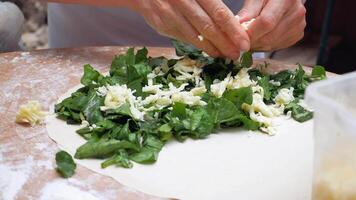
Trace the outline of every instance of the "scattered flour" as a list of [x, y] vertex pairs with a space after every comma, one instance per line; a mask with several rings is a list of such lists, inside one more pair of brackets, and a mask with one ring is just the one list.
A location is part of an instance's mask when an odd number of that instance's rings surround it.
[[[35, 149], [41, 152], [41, 155], [45, 157], [46, 159], [44, 160], [54, 160], [55, 156], [56, 150], [52, 149], [48, 143], [37, 143], [34, 145], [34, 149]], [[43, 164], [38, 164], [41, 165]], [[45, 122], [46, 124], [46, 121]]]
[[36, 161], [37, 166], [42, 167], [49, 170], [53, 170], [54, 168], [51, 161], [49, 160], [38, 160], [40, 161]]
[[102, 196], [98, 196], [98, 194], [94, 194], [97, 192], [89, 191], [84, 191], [80, 189], [80, 188], [70, 184], [69, 185], [67, 181], [61, 180], [57, 180], [59, 181], [54, 181], [49, 183], [45, 185], [41, 192], [41, 195], [40, 200], [96, 200], [103, 199], [103, 197]]
[[31, 55], [30, 54], [29, 52], [22, 52], [20, 55], [24, 57], [27, 56]]
[[[31, 174], [34, 169], [39, 167], [48, 170], [54, 170], [54, 165], [53, 160], [49, 159], [35, 160], [33, 156], [28, 155], [26, 159], [19, 162], [14, 162], [10, 161], [4, 156], [4, 152], [12, 149], [4, 144], [0, 149], [0, 200], [11, 200], [15, 199], [27, 181], [35, 176]], [[35, 199], [46, 200], [105, 200], [108, 195], [105, 191], [102, 195], [91, 189], [83, 189], [89, 186], [82, 181], [73, 178], [65, 179], [60, 178], [48, 183], [38, 192], [39, 198]], [[33, 148], [42, 151], [48, 149], [48, 144], [44, 143], [37, 143]]]
[[31, 170], [33, 163], [33, 159], [30, 155], [23, 164], [16, 166], [14, 166], [0, 165], [0, 199], [3, 200], [10, 200], [15, 199], [16, 196], [18, 192], [22, 187], [30, 176]]
[[46, 149], [48, 145], [45, 143], [37, 143], [34, 148], [40, 151], [45, 150]]
[[30, 53], [28, 52], [23, 52], [19, 54], [21, 55], [19, 56], [17, 56], [12, 59], [11, 62], [14, 63], [18, 62], [22, 60], [27, 60], [29, 57]]

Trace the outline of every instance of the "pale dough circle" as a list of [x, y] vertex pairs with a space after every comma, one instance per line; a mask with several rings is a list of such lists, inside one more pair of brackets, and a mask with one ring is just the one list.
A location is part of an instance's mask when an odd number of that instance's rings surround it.
[[[310, 199], [312, 182], [313, 138], [312, 121], [301, 123], [285, 118], [279, 119], [276, 136], [270, 136], [257, 132], [250, 132], [240, 128], [224, 130], [220, 130], [218, 134], [213, 134], [203, 140], [195, 140], [189, 139], [183, 143], [172, 141], [165, 145], [159, 155], [158, 161], [151, 165], [142, 165], [135, 163], [133, 169], [126, 169], [113, 166], [101, 170], [100, 163], [104, 160], [91, 159], [75, 160], [75, 162], [95, 172], [111, 177], [125, 185], [146, 193], [162, 197], [168, 197], [182, 199], [268, 199], [281, 200], [290, 199]], [[74, 125], [67, 125], [64, 121], [57, 119], [54, 114], [47, 116], [46, 125], [49, 136], [63, 149], [74, 155], [77, 148], [85, 143], [84, 139], [75, 132], [80, 126]], [[77, 86], [69, 91], [60, 98], [61, 101], [81, 86]]]

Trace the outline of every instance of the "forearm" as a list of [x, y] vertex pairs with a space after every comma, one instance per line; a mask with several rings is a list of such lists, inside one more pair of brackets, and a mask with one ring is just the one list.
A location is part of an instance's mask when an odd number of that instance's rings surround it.
[[100, 6], [119, 7], [124, 7], [133, 8], [133, 5], [134, 7], [136, 1], [134, 0], [99, 0], [101, 1], [93, 0], [45, 0], [48, 2], [58, 3], [73, 4], [91, 5], [96, 6]]

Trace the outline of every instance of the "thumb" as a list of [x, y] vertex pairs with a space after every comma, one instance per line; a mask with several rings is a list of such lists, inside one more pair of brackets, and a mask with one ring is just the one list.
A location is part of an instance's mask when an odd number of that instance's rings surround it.
[[265, 0], [245, 0], [244, 4], [242, 8], [238, 13], [238, 15], [240, 19], [240, 23], [242, 23], [250, 20], [257, 17], [260, 13], [263, 7]]

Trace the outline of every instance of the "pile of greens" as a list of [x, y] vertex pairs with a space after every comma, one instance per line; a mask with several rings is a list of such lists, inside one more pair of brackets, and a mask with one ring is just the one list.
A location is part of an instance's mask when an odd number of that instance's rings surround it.
[[[188, 106], [183, 103], [175, 103], [170, 107], [152, 111], [147, 113], [144, 121], [135, 120], [127, 106], [123, 104], [120, 108], [102, 111], [99, 107], [103, 106], [105, 97], [98, 95], [97, 88], [108, 85], [126, 84], [128, 88], [135, 90], [134, 95], [144, 98], [148, 95], [141, 88], [147, 84], [147, 75], [157, 67], [166, 68], [165, 74], [154, 78], [154, 82], [161, 84], [166, 88], [170, 82], [178, 87], [182, 82], [175, 79], [177, 73], [171, 68], [180, 59], [169, 59], [162, 57], [148, 57], [146, 47], [135, 52], [132, 47], [124, 54], [116, 56], [112, 62], [109, 75], [105, 76], [94, 69], [89, 65], [84, 65], [84, 74], [81, 79], [82, 87], [54, 107], [59, 119], [66, 120], [68, 124], [79, 124], [84, 120], [88, 121], [90, 126], [82, 128], [76, 131], [88, 142], [78, 148], [75, 155], [76, 159], [94, 158], [107, 159], [101, 164], [103, 168], [113, 165], [129, 168], [133, 166], [132, 161], [144, 164], [156, 162], [159, 153], [167, 141], [175, 139], [181, 142], [188, 138], [199, 139], [206, 138], [209, 134], [214, 133], [220, 128], [229, 127], [242, 127], [248, 130], [257, 130], [261, 126], [258, 122], [251, 120], [248, 114], [240, 108], [242, 104], [251, 104], [253, 100], [251, 87], [246, 87], [225, 91], [221, 98], [214, 97], [208, 89], [215, 79], [223, 80], [230, 72], [233, 77], [243, 68], [248, 68], [252, 66], [252, 55], [248, 52], [243, 54], [239, 62], [235, 62], [225, 59], [208, 57], [200, 50], [177, 41], [173, 41], [177, 55], [199, 61], [203, 66], [202, 78], [208, 91], [201, 98], [208, 104], [203, 106]], [[325, 78], [325, 70], [319, 66], [314, 67], [312, 74], [308, 76], [300, 65], [295, 71], [287, 70], [272, 75], [264, 74], [257, 68], [250, 69], [248, 73], [264, 90], [264, 102], [269, 103], [274, 99], [280, 89], [293, 87], [295, 100], [286, 106], [286, 112], [291, 111], [293, 119], [302, 122], [312, 118], [312, 113], [298, 104], [299, 99], [303, 98], [305, 89], [311, 81]], [[270, 83], [270, 79], [282, 83], [278, 86]], [[194, 86], [194, 82], [189, 82], [186, 91]]]

